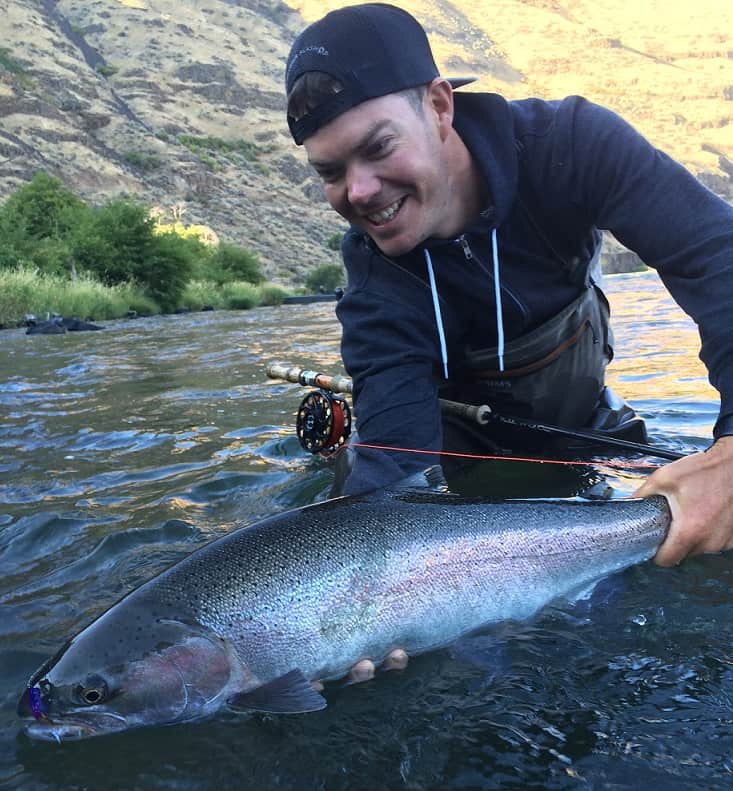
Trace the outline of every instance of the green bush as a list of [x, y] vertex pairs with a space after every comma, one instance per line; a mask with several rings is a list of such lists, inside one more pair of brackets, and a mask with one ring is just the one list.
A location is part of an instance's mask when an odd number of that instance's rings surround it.
[[83, 269], [93, 272], [106, 284], [113, 285], [128, 281], [146, 282], [146, 269], [154, 232], [154, 224], [145, 207], [131, 200], [119, 198], [110, 201], [103, 206], [93, 210], [87, 221], [77, 227], [73, 236], [73, 248], [76, 261]]
[[103, 63], [99, 63], [95, 65], [95, 70], [100, 74], [105, 77], [109, 77], [114, 75], [119, 71], [119, 67], [109, 64]]
[[[145, 206], [129, 198], [114, 199], [99, 207], [89, 207], [55, 179], [39, 172], [31, 182], [18, 190], [0, 208], [0, 273], [20, 271], [26, 274], [12, 279], [12, 304], [4, 303], [3, 314], [55, 311], [93, 315], [108, 313], [107, 304], [115, 293], [115, 310], [130, 309], [143, 313], [172, 310], [179, 306], [249, 308], [266, 301], [275, 305], [285, 297], [273, 287], [263, 291], [258, 288], [265, 280], [255, 253], [236, 245], [223, 243], [214, 249], [203, 243], [198, 233], [181, 233], [179, 228], [161, 232]], [[74, 297], [69, 296], [69, 280], [76, 275], [80, 276]], [[135, 302], [123, 308], [118, 303], [118, 297]], [[56, 305], [52, 296], [56, 291], [61, 301]], [[37, 278], [30, 287], [26, 284], [31, 276]], [[122, 297], [116, 293], [127, 288]]]
[[144, 270], [138, 274], [137, 281], [145, 284], [151, 296], [166, 311], [174, 309], [178, 303], [193, 270], [194, 261], [202, 245], [195, 238], [183, 238], [174, 233], [164, 233], [153, 236]]
[[144, 171], [148, 171], [156, 169], [162, 166], [163, 162], [160, 157], [154, 154], [137, 151], [128, 151], [123, 153], [122, 158], [134, 167]]
[[21, 86], [26, 89], [31, 87], [33, 82], [21, 65], [11, 57], [8, 48], [0, 47], [0, 70], [3, 70], [13, 75]]
[[145, 206], [127, 199], [116, 199], [93, 211], [89, 220], [77, 229], [72, 246], [74, 257], [80, 267], [95, 274], [106, 284], [113, 285], [125, 282], [133, 282], [145, 287], [152, 298], [165, 310], [175, 308], [191, 274], [197, 257], [205, 255], [204, 246], [194, 237], [185, 238], [173, 233], [158, 234]]
[[330, 250], [336, 251], [336, 252], [340, 251], [343, 234], [341, 233], [333, 233], [328, 239], [326, 243], [326, 247]]
[[208, 260], [206, 265], [211, 278], [220, 283], [225, 283], [235, 281], [244, 281], [255, 284], [262, 283], [265, 279], [260, 267], [259, 261], [256, 255], [249, 250], [230, 243], [220, 243]]
[[317, 267], [309, 273], [306, 279], [306, 287], [313, 292], [321, 291], [326, 293], [332, 292], [338, 287], [343, 285], [345, 281], [345, 271], [342, 265], [338, 264], [325, 263]]
[[13, 227], [28, 240], [38, 240], [48, 238], [62, 238], [81, 221], [85, 213], [89, 211], [88, 207], [59, 181], [40, 170], [29, 183], [20, 188], [8, 198], [0, 211], [0, 225], [4, 230]]
[[198, 155], [204, 152], [212, 153], [217, 152], [225, 155], [238, 154], [250, 161], [256, 160], [260, 148], [255, 144], [242, 139], [228, 140], [211, 136], [204, 136], [200, 137], [183, 134], [177, 137], [179, 143]]
[[189, 281], [185, 287], [179, 301], [179, 306], [187, 308], [191, 310], [199, 310], [208, 305], [216, 309], [225, 309], [228, 305], [221, 289], [216, 283], [210, 280], [201, 280], [195, 279]]
[[233, 310], [250, 309], [260, 304], [259, 297], [259, 291], [254, 284], [247, 282], [231, 282], [223, 285], [223, 291], [229, 308]]
[[270, 306], [281, 305], [286, 297], [288, 297], [290, 292], [276, 284], [262, 284], [259, 288], [259, 304], [263, 306]]

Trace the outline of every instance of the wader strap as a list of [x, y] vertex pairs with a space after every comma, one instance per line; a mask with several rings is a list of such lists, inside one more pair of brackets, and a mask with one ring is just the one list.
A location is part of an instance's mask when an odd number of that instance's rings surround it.
[[576, 344], [587, 328], [593, 329], [590, 321], [586, 320], [581, 325], [576, 332], [562, 342], [545, 356], [531, 363], [518, 367], [507, 370], [501, 371], [497, 369], [487, 370], [472, 371], [473, 376], [480, 379], [489, 378], [499, 378], [504, 377], [508, 378], [526, 375], [539, 370], [548, 365], [557, 358], [564, 352]]

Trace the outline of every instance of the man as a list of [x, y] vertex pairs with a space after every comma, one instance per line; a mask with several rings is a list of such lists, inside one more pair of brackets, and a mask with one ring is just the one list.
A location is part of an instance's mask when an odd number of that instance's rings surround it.
[[[675, 299], [699, 325], [702, 341], [701, 356], [722, 399], [712, 447], [661, 468], [646, 480], [637, 495], [666, 494], [674, 522], [655, 560], [662, 565], [678, 564], [686, 555], [733, 549], [733, 332], [733, 210], [613, 113], [576, 96], [552, 103], [533, 99], [508, 102], [496, 94], [452, 93], [469, 79], [447, 80], [438, 74], [425, 32], [414, 18], [392, 5], [368, 4], [335, 10], [306, 29], [294, 42], [287, 65], [288, 122], [296, 144], [304, 144], [310, 162], [321, 177], [330, 205], [352, 225], [341, 245], [349, 281], [336, 312], [343, 326], [342, 355], [352, 377], [361, 443], [439, 451], [444, 443], [437, 393], [456, 394], [519, 415], [576, 427], [591, 426], [604, 409], [603, 371], [612, 354], [606, 301], [594, 280], [600, 229], [608, 229], [659, 273]], [[345, 491], [355, 492], [381, 485], [427, 465], [425, 455], [359, 449]]]

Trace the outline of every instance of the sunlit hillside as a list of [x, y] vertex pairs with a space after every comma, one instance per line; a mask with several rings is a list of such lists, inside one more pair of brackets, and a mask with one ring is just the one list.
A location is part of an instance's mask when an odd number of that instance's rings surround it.
[[[0, 17], [0, 199], [43, 167], [92, 201], [122, 193], [135, 194], [169, 216], [212, 227], [221, 238], [249, 246], [257, 252], [268, 275], [289, 282], [301, 282], [307, 269], [335, 258], [327, 242], [345, 227], [326, 205], [321, 188], [288, 133], [284, 119], [283, 68], [291, 40], [304, 25], [340, 3], [255, 0], [4, 0]], [[473, 74], [481, 78], [471, 89], [497, 91], [511, 98], [580, 94], [615, 109], [727, 199], [733, 199], [733, 4], [725, 0], [699, 0], [695, 3], [654, 0], [504, 0], [461, 2], [408, 0], [403, 4], [425, 24], [444, 74]]]

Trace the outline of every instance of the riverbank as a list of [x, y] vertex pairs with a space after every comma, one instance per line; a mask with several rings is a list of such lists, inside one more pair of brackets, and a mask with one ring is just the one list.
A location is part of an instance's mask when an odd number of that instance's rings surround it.
[[[164, 312], [159, 304], [140, 287], [128, 282], [108, 287], [89, 275], [80, 276], [72, 280], [63, 276], [37, 273], [27, 267], [0, 272], [0, 328], [11, 328], [24, 325], [29, 314], [41, 320], [53, 315], [59, 315], [99, 321], [120, 318], [130, 315], [155, 315]], [[192, 280], [186, 286], [177, 305], [177, 309], [198, 310], [209, 308], [220, 310], [249, 309], [260, 306], [281, 304], [291, 293], [277, 284], [267, 283], [256, 285], [243, 281], [235, 281], [219, 285], [212, 281]]]

